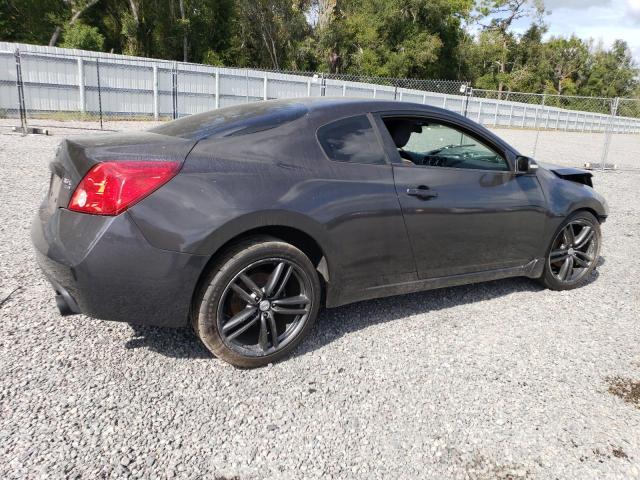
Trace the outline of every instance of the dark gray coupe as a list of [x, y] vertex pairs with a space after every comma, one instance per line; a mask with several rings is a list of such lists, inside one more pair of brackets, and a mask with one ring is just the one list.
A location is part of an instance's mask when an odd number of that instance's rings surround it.
[[591, 187], [591, 173], [576, 169], [539, 166], [483, 127], [451, 111], [410, 103], [356, 99], [317, 98], [269, 101], [230, 107], [178, 119], [147, 131], [82, 137], [63, 141], [52, 164], [49, 191], [33, 223], [32, 236], [41, 268], [53, 286], [61, 314], [83, 313], [96, 318], [181, 328], [190, 323], [211, 353], [237, 366], [254, 367], [275, 361], [290, 352], [310, 329], [320, 309], [378, 297], [516, 276], [534, 277], [553, 290], [579, 286], [596, 266], [601, 243], [600, 224], [609, 214], [605, 200]]

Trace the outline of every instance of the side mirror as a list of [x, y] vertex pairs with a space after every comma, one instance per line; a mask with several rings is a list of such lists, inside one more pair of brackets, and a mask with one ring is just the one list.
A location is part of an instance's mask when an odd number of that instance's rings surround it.
[[528, 174], [535, 173], [539, 167], [535, 160], [529, 157], [519, 156], [516, 160], [516, 174]]

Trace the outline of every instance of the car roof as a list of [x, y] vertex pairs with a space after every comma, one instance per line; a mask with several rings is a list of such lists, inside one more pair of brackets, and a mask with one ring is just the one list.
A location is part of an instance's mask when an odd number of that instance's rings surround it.
[[278, 127], [307, 115], [319, 121], [376, 111], [393, 110], [412, 110], [425, 112], [446, 111], [435, 107], [406, 102], [362, 98], [340, 97], [300, 97], [239, 104], [191, 115], [154, 127], [150, 131], [154, 133], [197, 140], [215, 135], [227, 136]]
[[[429, 105], [392, 100], [350, 97], [296, 97], [298, 98], [278, 99], [235, 105], [188, 116], [154, 127], [150, 131], [154, 133], [185, 138], [199, 141], [205, 138], [230, 137], [279, 127], [303, 117], [308, 117], [316, 127], [331, 121], [350, 116], [364, 114], [370, 112], [412, 112], [435, 115], [439, 117], [452, 119], [468, 126], [471, 122], [464, 117], [452, 111]], [[476, 125], [485, 135], [493, 138], [494, 142], [512, 148], [480, 125]]]
[[349, 107], [360, 112], [369, 111], [398, 110], [411, 110], [432, 111], [445, 112], [440, 108], [416, 103], [393, 100], [352, 97], [303, 97], [291, 99], [279, 100], [273, 100], [273, 102], [283, 102], [298, 103], [306, 106], [310, 112], [321, 111], [327, 111], [337, 109], [342, 109]]

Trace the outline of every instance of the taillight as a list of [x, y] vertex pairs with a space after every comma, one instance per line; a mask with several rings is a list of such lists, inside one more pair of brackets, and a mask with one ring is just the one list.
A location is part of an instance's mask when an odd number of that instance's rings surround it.
[[180, 162], [146, 161], [101, 162], [90, 169], [75, 189], [68, 206], [69, 210], [98, 215], [117, 215], [153, 192], [176, 175], [180, 166]]

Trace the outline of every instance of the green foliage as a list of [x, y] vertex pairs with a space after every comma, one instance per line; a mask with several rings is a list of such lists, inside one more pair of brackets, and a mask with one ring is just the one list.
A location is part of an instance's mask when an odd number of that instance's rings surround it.
[[68, 7], [63, 0], [1, 0], [0, 5], [0, 39], [4, 41], [20, 42], [40, 44], [47, 44], [57, 24], [57, 19], [67, 11]]
[[297, 53], [304, 41], [311, 33], [311, 28], [306, 20], [304, 9], [304, 2], [297, 4], [289, 0], [238, 0], [235, 20], [233, 26], [236, 38], [232, 48], [240, 66], [253, 66], [277, 69], [297, 69], [305, 66], [304, 56], [299, 57]]
[[64, 48], [71, 48], [96, 51], [103, 51], [105, 38], [98, 30], [96, 27], [92, 27], [80, 22], [78, 22], [65, 28], [63, 34], [63, 42], [59, 45]]
[[463, 36], [460, 20], [468, 15], [472, 6], [472, 0], [345, 0], [337, 2], [333, 19], [327, 27], [318, 31], [318, 56], [324, 69], [334, 72], [359, 73], [371, 75], [401, 77], [454, 77], [456, 72], [457, 48]]
[[[295, 70], [308, 70], [380, 76], [471, 80], [474, 87], [501, 91], [502, 96], [516, 91], [555, 94], [559, 93], [592, 96], [640, 96], [639, 73], [626, 43], [619, 40], [609, 49], [575, 37], [546, 39], [543, 0], [1, 0], [0, 5], [0, 40], [46, 44], [60, 32], [57, 44], [61, 46], [219, 65], [240, 66]], [[515, 20], [531, 22], [530, 29], [518, 35], [513, 28]]]

